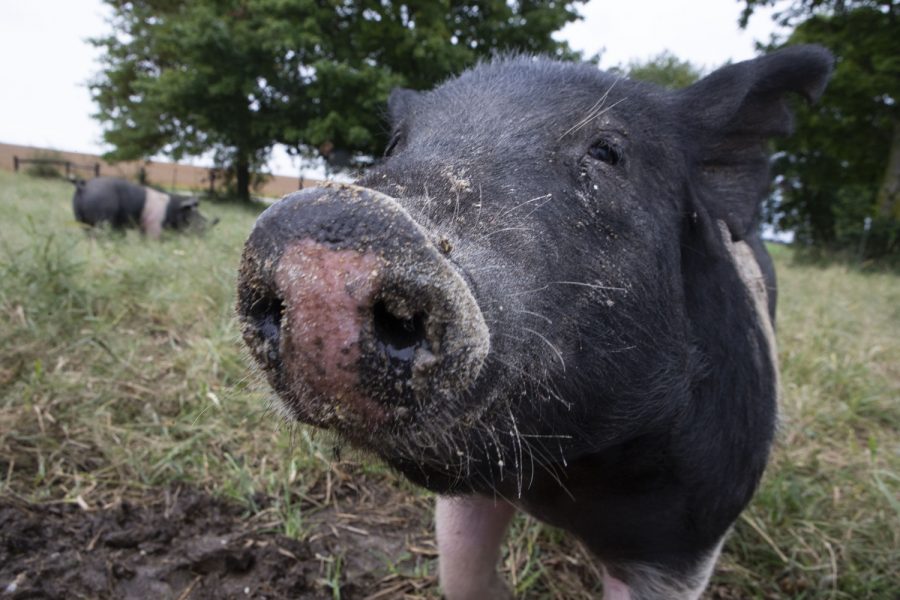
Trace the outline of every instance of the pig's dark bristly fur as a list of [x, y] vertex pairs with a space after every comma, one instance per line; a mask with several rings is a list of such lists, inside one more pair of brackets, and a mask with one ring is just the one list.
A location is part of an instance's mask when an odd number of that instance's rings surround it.
[[[414, 222], [466, 281], [489, 333], [489, 350], [472, 384], [443, 385], [397, 409], [386, 391], [368, 397], [389, 415], [379, 427], [347, 413], [321, 422], [382, 457], [410, 479], [441, 494], [475, 493], [505, 498], [539, 518], [577, 534], [632, 591], [634, 599], [699, 594], [726, 531], [751, 498], [767, 461], [776, 421], [777, 369], [772, 331], [775, 308], [774, 270], [758, 234], [760, 202], [769, 186], [767, 140], [790, 132], [789, 95], [815, 100], [824, 90], [833, 59], [822, 47], [803, 46], [726, 67], [684, 90], [672, 91], [598, 71], [594, 66], [558, 63], [524, 56], [483, 64], [430, 92], [395, 91], [388, 106], [394, 130], [387, 158], [358, 183], [387, 195], [406, 210], [401, 220]], [[260, 335], [247, 315], [263, 300], [254, 295], [263, 264], [277, 264], [282, 242], [255, 242], [252, 235], [245, 253], [239, 304], [252, 350]], [[297, 406], [336, 401], [291, 388], [279, 374], [279, 356], [266, 371], [294, 416], [304, 414]], [[305, 236], [329, 247], [364, 249], [365, 244], [336, 241], [303, 224]]]

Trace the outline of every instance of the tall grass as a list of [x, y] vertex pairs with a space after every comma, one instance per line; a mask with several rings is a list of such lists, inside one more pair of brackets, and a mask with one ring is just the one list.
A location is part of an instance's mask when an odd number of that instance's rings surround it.
[[70, 214], [71, 185], [0, 174], [0, 203], [7, 213], [0, 242], [0, 310], [4, 317], [0, 331], [0, 463], [7, 487], [34, 497], [70, 497], [134, 484], [149, 486], [184, 479], [208, 488], [237, 485], [238, 480], [222, 477], [235, 464], [243, 463], [248, 452], [259, 460], [284, 440], [271, 430], [278, 421], [265, 417], [264, 391], [250, 384], [233, 316], [233, 291], [241, 244], [256, 215], [237, 206], [204, 206], [203, 210], [222, 221], [204, 237], [168, 234], [158, 244], [141, 237], [137, 231], [85, 233]]
[[888, 272], [866, 273], [844, 265], [794, 263], [787, 249], [775, 248], [780, 294], [778, 329], [782, 375], [782, 422], [778, 443], [764, 482], [750, 509], [743, 515], [730, 542], [727, 578], [762, 597], [772, 594], [795, 598], [900, 598], [900, 366], [900, 276]]
[[[348, 473], [374, 485], [387, 485], [419, 506], [422, 494], [397, 481], [384, 469], [345, 456], [338, 467], [329, 446], [306, 428], [284, 429], [267, 408], [268, 390], [252, 376], [233, 315], [235, 278], [242, 244], [257, 214], [237, 205], [204, 205], [201, 209], [222, 221], [203, 237], [166, 234], [159, 243], [144, 239], [136, 231], [85, 233], [71, 218], [71, 185], [0, 172], [0, 477], [0, 492], [40, 500], [76, 501], [95, 508], [120, 497], [138, 498], [148, 488], [184, 482], [242, 502], [249, 512], [271, 511], [287, 535], [307, 535], [306, 511]], [[779, 330], [783, 418], [774, 458], [755, 501], [735, 525], [710, 589], [709, 598], [900, 598], [900, 277], [890, 273], [866, 273], [841, 265], [805, 265], [794, 262], [790, 249], [775, 248], [780, 282]], [[588, 598], [597, 596], [596, 567], [583, 549], [559, 532], [523, 518], [515, 522], [505, 550], [504, 571], [521, 595], [528, 598]], [[428, 577], [428, 569], [405, 576]]]

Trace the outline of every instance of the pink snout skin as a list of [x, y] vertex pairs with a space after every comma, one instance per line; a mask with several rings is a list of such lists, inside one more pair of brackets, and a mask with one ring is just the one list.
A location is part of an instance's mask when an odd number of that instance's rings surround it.
[[325, 401], [340, 419], [344, 413], [371, 423], [381, 423], [386, 416], [383, 409], [360, 392], [358, 363], [360, 355], [359, 342], [365, 319], [370, 318], [373, 299], [378, 289], [382, 259], [370, 252], [362, 253], [352, 250], [336, 250], [306, 238], [286, 248], [276, 269], [276, 284], [284, 300], [282, 358], [286, 373], [294, 388], [311, 390], [315, 403]]

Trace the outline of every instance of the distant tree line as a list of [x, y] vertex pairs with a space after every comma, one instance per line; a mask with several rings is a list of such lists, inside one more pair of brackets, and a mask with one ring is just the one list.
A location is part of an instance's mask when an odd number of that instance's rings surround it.
[[[860, 258], [900, 257], [900, 72], [900, 25], [897, 0], [744, 0], [745, 6], [739, 25], [745, 26], [756, 8], [776, 5], [775, 20], [790, 32], [784, 39], [774, 39], [759, 50], [769, 52], [790, 44], [819, 43], [830, 49], [836, 56], [835, 72], [822, 99], [812, 106], [798, 101], [794, 106], [795, 130], [792, 136], [773, 141], [775, 187], [764, 205], [764, 217], [779, 230], [795, 232], [797, 241], [810, 247], [849, 252]], [[645, 61], [632, 62], [620, 68], [631, 77], [674, 88], [688, 86], [701, 76], [703, 70], [666, 52]]]
[[795, 231], [799, 240], [815, 246], [853, 251], [871, 257], [900, 255], [900, 84], [900, 17], [897, 0], [747, 0], [741, 23], [744, 27], [756, 7], [776, 5], [775, 20], [792, 31], [786, 38], [773, 40], [764, 50], [802, 43], [819, 43], [829, 48], [836, 56], [835, 72], [821, 101], [811, 106], [797, 105], [795, 135], [776, 142], [777, 158], [773, 168], [778, 177], [778, 191], [769, 202], [767, 211], [780, 229]]
[[252, 174], [262, 169], [274, 144], [284, 144], [293, 154], [322, 157], [339, 167], [360, 157], [380, 155], [386, 141], [384, 118], [386, 97], [394, 86], [426, 89], [499, 50], [542, 53], [563, 58], [575, 56], [566, 43], [555, 41], [550, 35], [578, 17], [575, 6], [584, 0], [429, 0], [402, 3], [373, 0], [326, 2], [315, 0], [104, 0], [114, 11], [109, 35], [91, 41], [103, 50], [102, 69], [90, 85], [107, 142], [115, 148], [105, 157], [112, 160], [136, 159], [163, 152], [175, 159], [212, 152], [217, 163], [234, 171], [237, 196], [248, 200]]

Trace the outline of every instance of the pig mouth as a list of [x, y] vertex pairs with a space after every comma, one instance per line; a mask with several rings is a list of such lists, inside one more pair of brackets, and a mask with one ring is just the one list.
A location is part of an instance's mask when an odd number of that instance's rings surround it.
[[392, 198], [368, 189], [344, 185], [299, 192], [270, 207], [258, 220], [245, 246], [239, 275], [238, 314], [245, 343], [280, 399], [281, 406], [291, 419], [336, 431], [350, 441], [384, 455], [443, 424], [432, 422], [435, 414], [446, 414], [448, 406], [458, 407], [478, 377], [490, 348], [488, 328], [469, 286], [457, 270], [430, 242], [426, 234]]

